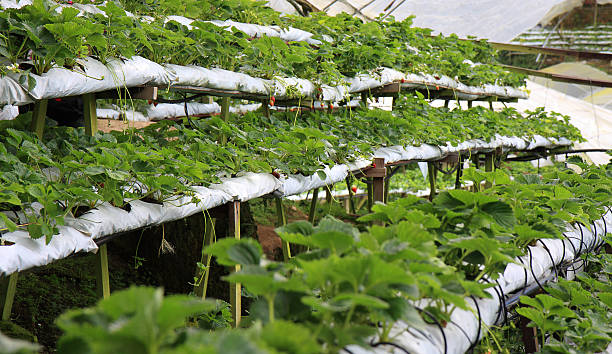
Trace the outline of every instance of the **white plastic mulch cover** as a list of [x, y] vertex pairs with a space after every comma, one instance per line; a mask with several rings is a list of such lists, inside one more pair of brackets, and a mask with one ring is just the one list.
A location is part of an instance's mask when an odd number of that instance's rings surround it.
[[439, 0], [310, 0], [306, 1], [318, 10], [333, 15], [343, 12], [369, 20], [374, 19], [380, 15], [387, 17], [394, 16], [398, 21], [415, 15], [414, 25], [419, 27], [432, 28], [435, 32], [447, 35], [455, 33], [461, 37], [474, 36], [500, 42], [507, 42], [522, 33], [538, 24], [547, 14], [551, 8], [563, 0], [524, 0], [508, 1], [486, 0], [459, 0], [455, 1]]
[[[603, 232], [612, 228], [612, 212], [608, 211], [602, 218], [589, 227], [582, 226], [578, 227], [567, 226], [563, 239], [545, 239], [530, 248], [525, 256], [516, 259], [516, 263], [509, 264], [498, 280], [497, 292], [491, 288], [486, 291], [491, 295], [491, 299], [466, 299], [472, 311], [458, 309], [453, 312], [451, 320], [444, 329], [444, 337], [439, 327], [431, 324], [422, 329], [410, 328], [410, 324], [399, 321], [394, 327], [390, 336], [393, 342], [399, 345], [411, 353], [438, 353], [459, 354], [465, 352], [483, 336], [488, 327], [502, 322], [504, 318], [500, 304], [501, 287], [505, 296], [535, 283], [551, 275], [556, 276], [554, 267], [564, 261], [570, 261], [576, 259], [579, 254], [592, 250], [601, 243]], [[366, 349], [355, 346], [349, 346], [350, 352], [363, 354], [368, 353], [386, 353], [393, 347], [383, 346], [370, 349]], [[425, 300], [418, 304], [423, 308], [426, 304]]]

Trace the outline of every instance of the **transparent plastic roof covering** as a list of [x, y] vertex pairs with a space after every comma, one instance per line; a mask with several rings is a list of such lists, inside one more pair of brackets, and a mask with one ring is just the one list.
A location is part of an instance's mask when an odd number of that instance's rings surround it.
[[474, 36], [500, 42], [507, 42], [539, 23], [555, 5], [563, 2], [563, 0], [507, 0], [503, 1], [495, 0], [457, 0], [453, 1], [445, 0], [308, 0], [308, 2], [318, 10], [333, 15], [344, 12], [366, 19], [373, 19], [379, 15], [388, 16], [393, 15], [396, 19], [401, 20], [411, 15], [415, 15], [414, 24], [419, 27], [431, 28], [438, 33], [448, 34], [455, 33], [461, 37]]

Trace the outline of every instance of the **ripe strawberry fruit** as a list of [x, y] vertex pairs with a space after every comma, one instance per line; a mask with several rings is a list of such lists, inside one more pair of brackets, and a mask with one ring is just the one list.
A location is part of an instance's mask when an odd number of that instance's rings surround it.
[[275, 178], [280, 178], [280, 174], [276, 171], [273, 171], [272, 174]]
[[356, 193], [357, 191], [357, 187], [356, 186], [352, 186], [351, 189], [353, 193]]

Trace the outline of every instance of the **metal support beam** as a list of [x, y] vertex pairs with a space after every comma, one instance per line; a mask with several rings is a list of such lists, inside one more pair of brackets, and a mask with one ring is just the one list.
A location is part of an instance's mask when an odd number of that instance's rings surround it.
[[2, 321], [6, 321], [10, 320], [11, 313], [16, 291], [18, 276], [18, 272], [15, 272], [6, 277], [0, 277], [0, 318]]
[[42, 139], [44, 128], [45, 122], [48, 103], [48, 100], [40, 100], [35, 103], [33, 113], [32, 112], [31, 130], [37, 135], [39, 139]]
[[84, 123], [86, 136], [87, 135], [91, 136], [95, 135], [98, 129], [97, 123], [96, 104], [96, 98], [94, 93], [82, 95], [83, 103]]
[[211, 254], [205, 254], [203, 249], [213, 244], [215, 237], [215, 219], [205, 215], [205, 232], [202, 245], [201, 261], [199, 262], [206, 267], [203, 269], [198, 268], [196, 271], [196, 283], [194, 286], [194, 291], [195, 295], [203, 299], [206, 298], [208, 283], [209, 279], [212, 256]]
[[104, 244], [99, 247], [98, 253], [95, 256], [95, 262], [96, 278], [97, 290], [98, 296], [104, 299], [110, 297], [110, 287], [109, 274], [108, 263], [107, 244]]
[[[230, 283], [229, 288], [230, 293], [231, 315], [232, 323], [233, 327], [238, 327], [241, 320], [241, 283]], [[229, 229], [230, 235], [233, 235], [236, 239], [240, 239], [240, 201], [234, 201], [229, 203]], [[235, 265], [231, 270], [235, 272], [240, 271], [240, 265]]]
[[[277, 220], [277, 226], [283, 226], [287, 224], [287, 219], [284, 207], [282, 198], [276, 198]], [[286, 241], [282, 239], [282, 247], [283, 257], [284, 261], [288, 261], [291, 257], [291, 253], [290, 244]]]

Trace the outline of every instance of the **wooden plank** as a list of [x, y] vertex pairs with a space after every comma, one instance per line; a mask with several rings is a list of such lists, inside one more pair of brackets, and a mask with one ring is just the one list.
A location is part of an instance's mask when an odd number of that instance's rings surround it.
[[[386, 171], [384, 158], [374, 158], [373, 165], [377, 166], [372, 169], [368, 171], [368, 176], [370, 176], [369, 171], [376, 172], [373, 178], [372, 184], [373, 202], [380, 202], [384, 203], [385, 183]], [[384, 174], [381, 176], [377, 171], [384, 171]]]
[[40, 100], [35, 103], [33, 112], [32, 117], [31, 126], [31, 130], [37, 135], [39, 139], [42, 139], [45, 123], [47, 108], [48, 104], [48, 100]]
[[612, 54], [589, 51], [582, 51], [545, 47], [541, 47], [529, 45], [523, 45], [503, 43], [493, 42], [489, 42], [494, 49], [533, 54], [542, 54], [559, 56], [572, 57], [576, 58], [580, 60], [592, 59], [609, 61], [612, 60]]
[[18, 272], [16, 272], [11, 274], [7, 277], [0, 277], [0, 312], [1, 316], [0, 318], [2, 321], [6, 321], [10, 320], [13, 305], [16, 291], [18, 276]]
[[433, 199], [436, 194], [436, 170], [434, 164], [436, 162], [427, 162], [428, 170], [428, 178], [430, 187], [429, 200], [433, 200]]
[[601, 87], [612, 87], [612, 81], [602, 80], [597, 80], [586, 78], [574, 76], [567, 75], [557, 74], [541, 71], [500, 64], [499, 65], [510, 71], [549, 79], [553, 81], [570, 83], [579, 84], [590, 86]]
[[108, 265], [107, 244], [104, 244], [99, 247], [98, 253], [94, 256], [95, 260], [96, 279], [97, 289], [98, 296], [105, 299], [110, 296], [110, 289], [109, 274]]
[[194, 291], [195, 295], [203, 299], [206, 297], [211, 265], [212, 255], [203, 253], [205, 248], [210, 245], [214, 242], [215, 231], [214, 229], [216, 220], [207, 215], [205, 215], [205, 232], [202, 245], [201, 262], [206, 268], [203, 270], [198, 268], [196, 271], [196, 278], [198, 280], [194, 286]]
[[313, 191], [313, 195], [312, 199], [308, 216], [308, 221], [313, 224], [315, 220], [316, 216], [316, 211], [318, 203], [318, 198], [319, 188], [315, 188]]
[[537, 329], [534, 327], [530, 327], [526, 326], [530, 323], [530, 319], [520, 316], [520, 326], [522, 333], [522, 338], [525, 350], [525, 353], [535, 353], [539, 351], [539, 346], [537, 333]]
[[[239, 327], [241, 320], [241, 283], [230, 283], [229, 288], [230, 293], [231, 315], [232, 323], [233, 327]], [[230, 235], [233, 235], [235, 239], [240, 239], [240, 201], [234, 201], [229, 204], [229, 227]], [[240, 265], [236, 265], [230, 270], [236, 272], [240, 270]]]
[[[277, 226], [283, 226], [287, 224], [287, 219], [283, 204], [282, 198], [276, 198], [277, 220]], [[282, 245], [283, 259], [288, 262], [291, 257], [291, 252], [290, 245], [287, 241], [283, 240], [281, 242]]]
[[[495, 152], [490, 152], [485, 154], [485, 171], [488, 172], [492, 172], [494, 169], [494, 164]], [[485, 188], [489, 188], [492, 186], [490, 182], [487, 181], [485, 184]]]
[[98, 129], [97, 123], [96, 104], [96, 98], [95, 94], [91, 93], [82, 96], [83, 102], [84, 123], [85, 129], [85, 133], [90, 136], [95, 135]]

